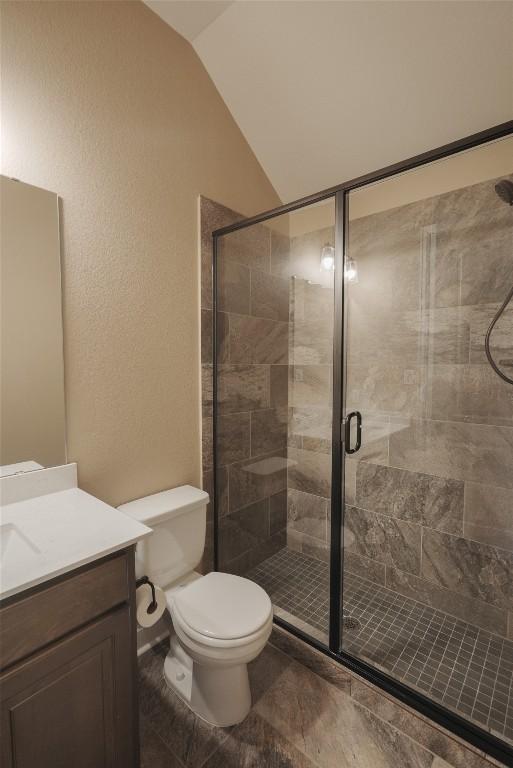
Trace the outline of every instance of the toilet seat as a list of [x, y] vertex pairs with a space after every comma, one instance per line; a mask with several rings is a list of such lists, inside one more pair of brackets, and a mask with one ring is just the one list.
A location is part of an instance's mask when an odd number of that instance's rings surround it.
[[212, 572], [169, 596], [168, 605], [174, 623], [178, 625], [181, 631], [197, 643], [217, 648], [234, 647], [251, 643], [268, 630], [269, 623], [272, 619], [272, 606], [269, 596], [261, 587], [245, 578], [226, 573]]

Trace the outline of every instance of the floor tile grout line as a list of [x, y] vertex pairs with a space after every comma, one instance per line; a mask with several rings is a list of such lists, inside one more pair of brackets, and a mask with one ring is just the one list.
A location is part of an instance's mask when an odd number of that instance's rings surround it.
[[171, 750], [167, 744], [157, 731], [152, 726], [150, 718], [146, 717], [147, 725], [152, 733], [163, 746], [166, 752], [170, 754], [178, 763], [181, 768], [187, 768], [186, 764], [179, 758], [173, 750]]
[[[483, 663], [482, 682], [485, 688], [504, 684], [499, 676], [503, 668], [504, 683], [512, 685], [513, 665], [501, 667], [502, 660], [497, 650], [497, 642], [502, 647], [507, 641], [499, 636], [408, 597], [391, 592], [388, 588], [348, 572], [344, 591], [346, 612], [364, 624], [350, 638], [346, 650], [366, 657], [379, 668], [403, 680], [414, 667], [418, 672], [407, 681], [457, 711], [459, 707], [449, 702], [451, 698], [459, 703], [463, 689], [467, 684], [468, 675], [463, 676], [457, 666], [464, 667], [468, 649], [472, 646], [468, 664]], [[329, 614], [327, 578], [329, 565], [302, 553], [284, 548], [245, 575], [254, 578], [270, 593], [275, 605], [300, 622], [326, 634]], [[488, 722], [492, 716], [494, 701], [497, 707], [497, 699], [492, 695], [488, 706], [485, 702], [490, 693], [483, 695], [483, 708], [479, 708], [479, 696], [474, 697], [471, 712], [475, 712], [477, 722], [483, 723], [483, 712], [488, 707]], [[506, 728], [509, 710], [506, 705], [504, 719]], [[459, 683], [454, 679], [457, 673], [463, 677]], [[415, 623], [411, 630], [406, 629], [413, 619]], [[495, 656], [495, 667], [489, 665]], [[287, 573], [286, 583], [281, 575]]]

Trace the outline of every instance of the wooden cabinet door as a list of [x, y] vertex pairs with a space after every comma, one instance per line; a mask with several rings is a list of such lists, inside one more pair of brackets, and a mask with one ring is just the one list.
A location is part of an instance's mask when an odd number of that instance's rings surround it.
[[3, 768], [131, 768], [137, 765], [133, 682], [133, 668], [130, 643], [130, 616], [128, 605], [79, 630], [7, 671], [0, 677], [2, 743], [1, 754]]

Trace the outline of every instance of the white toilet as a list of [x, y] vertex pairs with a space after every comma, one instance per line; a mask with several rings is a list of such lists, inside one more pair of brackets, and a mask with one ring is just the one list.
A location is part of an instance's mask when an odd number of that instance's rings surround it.
[[170, 686], [194, 712], [209, 723], [219, 726], [228, 726], [241, 722], [249, 712], [251, 700], [247, 666], [264, 648], [272, 628], [272, 605], [269, 597], [263, 589], [247, 579], [226, 573], [213, 572], [203, 576], [194, 571], [201, 559], [205, 545], [207, 493], [190, 486], [183, 486], [124, 504], [119, 509], [153, 529], [154, 533], [138, 544], [136, 551], [136, 577], [145, 575], [164, 590], [175, 633], [171, 638], [170, 649], [164, 664], [164, 676]]

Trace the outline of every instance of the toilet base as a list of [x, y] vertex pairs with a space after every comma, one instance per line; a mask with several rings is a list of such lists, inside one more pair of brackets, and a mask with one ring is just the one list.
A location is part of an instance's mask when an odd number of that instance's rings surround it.
[[168, 685], [194, 713], [210, 724], [220, 727], [227, 727], [242, 722], [249, 712], [251, 705], [251, 697], [247, 667], [246, 663], [229, 666], [208, 666], [195, 662], [186, 652], [174, 634], [170, 641], [170, 650], [164, 662], [164, 676]]

